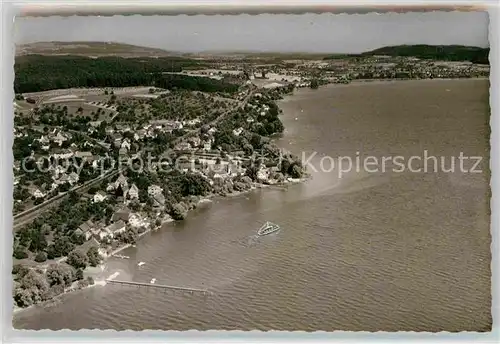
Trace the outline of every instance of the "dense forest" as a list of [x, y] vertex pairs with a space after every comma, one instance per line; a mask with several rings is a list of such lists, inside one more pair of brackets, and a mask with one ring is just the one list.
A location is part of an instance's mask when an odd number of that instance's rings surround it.
[[453, 45], [442, 45], [438, 46], [430, 45], [401, 45], [397, 46], [390, 46], [384, 47], [360, 54], [340, 55], [334, 55], [323, 58], [326, 59], [336, 59], [350, 57], [364, 57], [378, 55], [416, 57], [422, 59], [427, 59], [447, 61], [468, 61], [481, 64], [489, 64], [489, 48], [484, 48], [467, 46]]
[[153, 85], [160, 88], [169, 89], [173, 89], [175, 88], [193, 91], [210, 92], [225, 92], [232, 93], [238, 90], [239, 85], [205, 77], [198, 77], [173, 74], [168, 75], [157, 75], [153, 80]]
[[213, 92], [231, 92], [237, 89], [237, 86], [212, 79], [180, 75], [162, 74], [162, 72], [179, 72], [186, 69], [195, 68], [201, 68], [205, 66], [197, 61], [176, 57], [154, 58], [132, 58], [110, 57], [91, 58], [79, 56], [56, 56], [29, 55], [16, 58], [14, 87], [16, 93], [35, 92], [56, 89], [79, 87], [121, 87], [145, 85], [149, 85], [166, 88], [175, 88]]

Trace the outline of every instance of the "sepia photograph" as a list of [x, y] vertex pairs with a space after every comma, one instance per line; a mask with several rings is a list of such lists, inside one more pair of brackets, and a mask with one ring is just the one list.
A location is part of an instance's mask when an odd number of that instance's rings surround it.
[[141, 330], [339, 331], [492, 332], [490, 141], [490, 71], [489, 14], [485, 8], [361, 8], [318, 13], [133, 14], [63, 15], [25, 11], [16, 17], [13, 25], [14, 61], [12, 149], [13, 163], [12, 230], [11, 303], [14, 330]]

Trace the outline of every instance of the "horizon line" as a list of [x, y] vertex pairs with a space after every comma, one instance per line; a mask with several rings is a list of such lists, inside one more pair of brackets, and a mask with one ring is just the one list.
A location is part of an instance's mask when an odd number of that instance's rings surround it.
[[[490, 49], [489, 43], [488, 46], [455, 44], [425, 44], [423, 43], [384, 45], [374, 49], [366, 50], [359, 52], [344, 52], [344, 53], [329, 51], [301, 51], [285, 50], [281, 51], [269, 50], [237, 50], [225, 49], [192, 51], [174, 50], [169, 50], [158, 47], [138, 45], [124, 42], [116, 41], [74, 40], [75, 41], [36, 41], [28, 43], [15, 44], [15, 48], [28, 45], [49, 43], [56, 44], [60, 43], [67, 44], [75, 43], [114, 44], [118, 44], [127, 45], [133, 47], [156, 50], [160, 53], [181, 54], [205, 54], [209, 55], [224, 54], [232, 54], [236, 55], [247, 54], [293, 54], [316, 55], [357, 55], [374, 51], [383, 48], [405, 46], [418, 46], [420, 45], [432, 47], [445, 46], [450, 46], [485, 49]], [[59, 54], [55, 53], [54, 55], [71, 55], [71, 53], [63, 53]], [[31, 53], [25, 55], [37, 55], [37, 53]], [[77, 53], [74, 55], [83, 55]]]

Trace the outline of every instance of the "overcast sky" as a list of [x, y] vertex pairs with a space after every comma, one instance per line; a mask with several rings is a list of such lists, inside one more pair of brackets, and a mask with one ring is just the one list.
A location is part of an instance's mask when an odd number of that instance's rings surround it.
[[406, 44], [455, 44], [488, 47], [488, 16], [486, 12], [414, 12], [399, 14], [393, 13], [356, 15], [338, 14], [318, 14], [288, 15], [266, 14], [255, 16], [246, 15], [232, 16], [227, 15], [207, 16], [163, 16], [57, 17], [17, 18], [15, 24], [15, 43], [27, 43], [43, 41], [112, 41], [185, 52], [208, 51], [213, 50], [250, 51], [351, 52], [356, 53], [389, 45]]

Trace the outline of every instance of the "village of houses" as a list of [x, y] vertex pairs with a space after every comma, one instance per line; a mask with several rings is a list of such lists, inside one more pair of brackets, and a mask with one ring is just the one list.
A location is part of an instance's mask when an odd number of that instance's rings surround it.
[[[49, 221], [56, 214], [88, 209], [105, 209], [104, 216], [90, 216], [73, 231], [71, 247], [86, 251], [91, 247], [96, 247], [103, 258], [115, 254], [120, 250], [134, 243], [137, 238], [163, 223], [175, 220], [165, 210], [165, 197], [169, 192], [159, 183], [150, 183], [141, 190], [128, 173], [111, 164], [117, 161], [129, 162], [152, 152], [166, 158], [168, 146], [175, 152], [182, 152], [187, 158], [176, 162], [175, 168], [182, 173], [197, 175], [206, 180], [211, 187], [218, 186], [221, 194], [244, 191], [255, 187], [255, 182], [273, 184], [284, 181], [276, 166], [269, 168], [261, 166], [254, 181], [245, 176], [244, 162], [248, 160], [248, 152], [241, 151], [227, 152], [213, 145], [218, 128], [214, 119], [239, 105], [244, 110], [246, 118], [241, 126], [235, 126], [231, 133], [236, 139], [270, 110], [263, 100], [262, 93], [255, 93], [251, 87], [246, 87], [233, 99], [221, 100], [215, 97], [197, 95], [195, 100], [201, 99], [202, 106], [216, 111], [207, 111], [207, 116], [193, 116], [191, 112], [183, 118], [170, 119], [150, 118], [144, 122], [144, 112], [159, 95], [151, 91], [135, 94], [126, 93], [115, 97], [112, 90], [90, 98], [95, 100], [89, 101], [82, 95], [57, 96], [43, 101], [25, 97], [15, 102], [16, 116], [21, 119], [14, 127], [14, 215], [21, 219], [38, 207], [47, 207], [37, 221], [27, 222], [15, 229], [17, 237], [28, 236], [38, 231], [48, 238], [43, 252], [34, 252], [23, 246], [22, 240], [16, 239], [14, 257], [20, 262], [46, 264], [53, 260], [64, 261], [69, 249], [51, 255], [50, 248], [61, 244], [52, 241], [56, 231], [67, 230], [64, 224], [57, 224], [60, 228], [43, 229], [42, 221]], [[175, 209], [182, 215], [173, 217], [179, 219], [206, 197], [191, 197]], [[50, 205], [53, 199], [71, 193], [76, 205]], [[125, 104], [134, 104], [132, 120], [120, 122], [119, 109], [127, 108]], [[147, 167], [146, 175], [151, 176], [162, 164], [161, 160]], [[110, 95], [115, 99], [113, 104], [109, 101]], [[71, 117], [66, 121], [60, 119], [65, 116]], [[194, 99], [188, 96], [191, 106]], [[79, 123], [79, 127], [74, 127], [74, 123]], [[232, 182], [237, 177], [238, 182]]]

